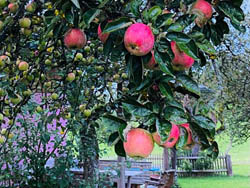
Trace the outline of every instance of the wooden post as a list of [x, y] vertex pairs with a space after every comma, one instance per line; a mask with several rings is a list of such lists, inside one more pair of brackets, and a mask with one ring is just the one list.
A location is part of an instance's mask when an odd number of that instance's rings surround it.
[[120, 165], [120, 177], [118, 179], [118, 188], [125, 188], [125, 158], [123, 157], [118, 156], [118, 162]]
[[164, 148], [163, 153], [163, 169], [164, 171], [169, 169], [169, 155], [168, 148]]
[[227, 174], [228, 176], [232, 176], [233, 174], [232, 167], [231, 156], [230, 155], [226, 155], [225, 158], [226, 162]]

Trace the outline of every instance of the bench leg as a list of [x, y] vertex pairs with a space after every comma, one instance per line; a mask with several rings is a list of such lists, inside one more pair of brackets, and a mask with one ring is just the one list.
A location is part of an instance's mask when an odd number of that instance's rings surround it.
[[131, 176], [128, 176], [127, 188], [131, 188]]

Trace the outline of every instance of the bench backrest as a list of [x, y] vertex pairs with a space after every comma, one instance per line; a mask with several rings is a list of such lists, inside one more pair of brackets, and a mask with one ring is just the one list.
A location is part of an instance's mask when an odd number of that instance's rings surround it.
[[[125, 168], [128, 169], [142, 170], [149, 169], [151, 168], [152, 162], [145, 162], [129, 161], [125, 161]], [[99, 169], [103, 170], [110, 169], [114, 168], [115, 169], [119, 168], [121, 164], [116, 160], [99, 160]]]

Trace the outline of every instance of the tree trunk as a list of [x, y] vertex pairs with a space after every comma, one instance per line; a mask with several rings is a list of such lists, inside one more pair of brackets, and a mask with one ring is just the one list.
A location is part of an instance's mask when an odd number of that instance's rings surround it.
[[81, 157], [83, 164], [84, 173], [83, 178], [87, 185], [93, 186], [93, 185], [97, 183], [96, 181], [98, 165], [99, 155], [99, 148], [98, 144], [96, 131], [94, 126], [92, 125], [91, 125], [87, 128], [83, 128], [80, 133], [81, 135], [81, 139], [82, 147], [80, 151], [81, 151]]

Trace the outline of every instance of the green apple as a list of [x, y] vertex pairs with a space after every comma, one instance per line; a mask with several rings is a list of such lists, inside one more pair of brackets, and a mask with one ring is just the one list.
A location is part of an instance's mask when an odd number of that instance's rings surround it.
[[24, 97], [25, 96], [29, 96], [32, 95], [32, 91], [29, 89], [23, 92]]
[[3, 144], [5, 141], [5, 137], [4, 137], [0, 135], [0, 144]]
[[87, 109], [85, 110], [84, 111], [84, 116], [86, 117], [90, 117], [92, 112], [91, 110]]
[[84, 112], [84, 111], [86, 108], [86, 104], [81, 104], [79, 107], [80, 111], [83, 112]]
[[1, 134], [4, 135], [7, 133], [7, 129], [3, 128], [1, 131]]
[[59, 96], [58, 95], [57, 93], [53, 93], [51, 96], [51, 97], [53, 100], [57, 100]]
[[25, 28], [29, 28], [31, 25], [31, 20], [28, 18], [24, 18], [26, 17], [19, 19], [19, 23], [20, 27]]
[[36, 112], [41, 113], [43, 110], [41, 106], [37, 106], [36, 111]]
[[8, 138], [11, 139], [15, 136], [14, 135], [13, 133], [9, 133]]
[[79, 61], [83, 59], [83, 54], [81, 53], [77, 53], [75, 57], [76, 58], [74, 59], [78, 61], [79, 59]]
[[20, 103], [22, 99], [19, 95], [17, 97], [13, 98], [10, 99], [11, 103], [15, 105]]
[[128, 77], [129, 76], [125, 73], [122, 73], [121, 77], [124, 79], [127, 79]]
[[0, 113], [0, 121], [3, 121], [4, 119], [4, 117], [2, 113]]

